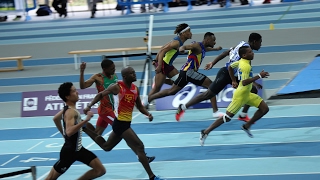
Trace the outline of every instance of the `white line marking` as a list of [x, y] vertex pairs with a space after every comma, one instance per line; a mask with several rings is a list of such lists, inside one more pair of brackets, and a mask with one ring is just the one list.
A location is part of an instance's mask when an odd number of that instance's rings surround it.
[[[282, 139], [283, 140], [268, 142], [246, 142], [226, 143], [225, 144], [221, 143], [222, 144], [214, 143], [206, 144], [205, 146], [209, 147], [222, 146], [230, 146], [249, 145], [255, 145], [260, 144], [258, 145], [278, 144], [283, 144], [304, 143], [315, 143], [320, 142], [320, 140], [305, 140], [307, 141], [301, 140], [294, 140], [286, 141]], [[196, 147], [201, 146], [197, 143], [193, 143], [183, 146], [168, 146], [164, 145], [160, 146], [146, 146], [146, 148], [154, 149], [155, 148], [171, 148], [192, 147]], [[197, 136], [198, 132], [184, 132], [179, 133], [163, 133], [161, 134], [170, 135], [175, 135], [179, 136], [180, 135], [189, 134]], [[220, 133], [218, 134], [232, 134], [230, 133], [238, 134], [242, 133], [242, 130], [232, 130], [228, 131], [215, 131]], [[315, 129], [319, 129], [320, 127], [311, 127], [309, 128], [284, 128], [287, 130], [306, 129], [306, 131], [315, 130]], [[24, 154], [38, 153], [39, 154], [45, 153], [60, 152], [58, 151], [44, 151], [46, 152], [40, 151], [42, 152], [24, 152]], [[139, 134], [139, 136], [154, 136], [158, 135], [159, 137], [159, 134]], [[131, 148], [127, 147], [118, 148], [117, 147], [113, 150], [127, 150]], [[284, 130], [282, 129], [265, 129], [264, 131], [266, 132], [271, 130], [275, 131], [278, 130], [279, 132]], [[2, 153], [2, 155], [16, 154], [18, 153]], [[94, 148], [90, 150], [101, 150], [101, 148]], [[251, 131], [260, 132], [261, 130], [253, 130]], [[86, 137], [84, 138], [88, 138], [90, 137]], [[90, 146], [92, 146], [91, 143]]]
[[[309, 115], [305, 114], [305, 115], [302, 114], [298, 116], [295, 115], [291, 116], [271, 116], [263, 117], [263, 119], [283, 118], [288, 118], [293, 117], [297, 118], [298, 117], [314, 117], [319, 116], [320, 119], [320, 114], [318, 115]], [[150, 113], [154, 113], [153, 115], [154, 117], [161, 116], [162, 113], [171, 114], [177, 110], [167, 110], [165, 111], [149, 111]], [[208, 116], [209, 117], [204, 117], [203, 119], [195, 120], [181, 120], [181, 122], [198, 122], [212, 120], [216, 120], [212, 117]], [[47, 126], [45, 127], [31, 127], [13, 128], [0, 128], [0, 130], [22, 129], [35, 128], [42, 128], [40, 129], [47, 128], [51, 128], [56, 126]], [[157, 123], [172, 122], [172, 123], [176, 122], [172, 116], [172, 120], [153, 121], [151, 122], [153, 123]], [[190, 109], [189, 108], [188, 113], [191, 113], [191, 111], [195, 111], [208, 110], [212, 111], [211, 108], [207, 108], [203, 109]], [[297, 105], [269, 105], [269, 107], [285, 106], [303, 106], [304, 104], [301, 104]], [[140, 122], [132, 121], [132, 124], [136, 124], [151, 123], [147, 121], [145, 122]], [[320, 106], [319, 104], [306, 104], [307, 105], [315, 105]], [[276, 100], [269, 100], [270, 102]], [[12, 119], [17, 119], [15, 118], [9, 118]], [[220, 109], [224, 109], [226, 108], [222, 108]], [[19, 118], [21, 118], [20, 116]], [[0, 120], [1, 122], [1, 118]]]
[[4, 166], [9, 163], [15, 159], [19, 157], [19, 155], [18, 155], [14, 157], [1, 165], [2, 166]]
[[[306, 173], [300, 172], [302, 173], [280, 173], [262, 174], [243, 174], [221, 175], [203, 176], [186, 176], [168, 177], [167, 176], [164, 178], [169, 179], [173, 179], [192, 178], [196, 179], [203, 178], [209, 178], [226, 177], [235, 177], [252, 176], [270, 176], [291, 175], [298, 175], [315, 174], [320, 174], [320, 172], [304, 172]], [[141, 179], [137, 179], [133, 178], [135, 179], [116, 179], [119, 180], [139, 180]]]
[[[287, 130], [294, 130], [298, 129], [300, 130], [302, 129], [311, 130], [320, 128], [320, 127], [299, 127], [295, 128], [283, 128], [265, 129], [255, 129], [251, 130], [252, 132], [267, 131], [275, 131], [280, 130], [278, 131]], [[0, 140], [0, 142], [4, 142], [8, 141], [13, 142], [17, 141], [17, 142], [21, 141], [38, 140], [61, 140], [61, 138], [43, 138], [39, 139], [27, 139], [9, 140]], [[179, 134], [184, 135], [182, 134], [187, 134], [200, 133], [198, 132], [178, 132], [174, 133], [160, 133], [160, 134], [168, 134], [168, 135], [173, 134]], [[228, 133], [237, 132], [241, 132], [244, 130], [227, 130], [223, 131], [219, 130], [214, 130], [214, 132], [223, 132]], [[141, 133], [138, 135], [160, 135], [158, 133], [148, 134]], [[112, 132], [111, 131], [107, 133], [108, 135]], [[89, 137], [82, 137], [85, 138], [91, 138]]]
[[42, 141], [40, 142], [28, 149], [26, 150], [28, 151], [34, 148], [44, 142], [45, 141]]
[[[218, 161], [222, 161], [241, 160], [252, 160], [271, 159], [288, 159], [307, 158], [320, 158], [320, 155], [315, 155], [317, 156], [294, 156], [276, 157], [267, 157], [249, 158], [241, 158], [223, 159], [210, 159], [192, 160], [186, 160], [168, 161], [155, 161], [151, 163], [153, 164], [165, 163], [182, 162], [199, 162]], [[112, 164], [117, 165], [129, 165], [140, 164], [140, 162], [126, 162], [128, 163], [122, 162], [124, 163], [111, 163]], [[73, 167], [87, 167], [87, 165], [83, 164], [74, 164]], [[15, 167], [11, 168], [1, 168], [4, 169], [9, 169], [26, 168], [24, 167]], [[39, 166], [42, 167], [53, 167], [51, 166]], [[111, 165], [108, 163], [104, 163], [104, 165]], [[320, 172], [315, 172], [316, 174], [320, 173]]]
[[[50, 172], [51, 170], [47, 172], [40, 177], [36, 179], [38, 180], [41, 180], [47, 176]], [[42, 165], [42, 167], [43, 167], [43, 166]]]
[[50, 137], [54, 137], [56, 135], [60, 133], [60, 131], [59, 131], [55, 133], [50, 136]]

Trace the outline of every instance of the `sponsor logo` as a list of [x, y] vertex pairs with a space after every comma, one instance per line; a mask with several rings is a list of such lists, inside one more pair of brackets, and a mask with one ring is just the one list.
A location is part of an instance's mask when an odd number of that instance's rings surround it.
[[27, 98], [24, 98], [23, 101], [23, 111], [36, 111], [38, 108], [38, 98], [36, 97], [31, 97]]

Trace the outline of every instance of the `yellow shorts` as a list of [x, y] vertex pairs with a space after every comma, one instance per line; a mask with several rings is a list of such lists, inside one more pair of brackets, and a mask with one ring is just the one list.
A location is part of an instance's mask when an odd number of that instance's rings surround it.
[[258, 107], [263, 100], [259, 95], [252, 93], [247, 94], [249, 95], [238, 94], [240, 95], [234, 94], [232, 100], [232, 101], [227, 108], [227, 111], [235, 115], [243, 106], [244, 105], [246, 104], [250, 106]]

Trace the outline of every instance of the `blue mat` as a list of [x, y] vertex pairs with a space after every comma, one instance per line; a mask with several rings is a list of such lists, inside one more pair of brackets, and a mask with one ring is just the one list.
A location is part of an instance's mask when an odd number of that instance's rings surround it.
[[320, 88], [320, 57], [319, 55], [301, 71], [298, 73], [299, 74], [283, 88], [279, 91], [278, 90], [277, 95], [289, 94], [293, 93], [304, 92], [314, 90], [319, 90]]

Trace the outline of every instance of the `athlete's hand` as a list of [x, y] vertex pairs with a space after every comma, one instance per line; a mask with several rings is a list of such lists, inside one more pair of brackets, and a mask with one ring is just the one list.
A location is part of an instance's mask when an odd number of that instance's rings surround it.
[[87, 111], [86, 116], [87, 114], [86, 119], [88, 122], [93, 116], [95, 114], [91, 111]]
[[238, 87], [238, 83], [235, 81], [232, 82], [232, 87], [236, 89]]
[[211, 62], [207, 64], [206, 64], [204, 69], [206, 70], [210, 70], [213, 66], [213, 63]]
[[155, 70], [156, 74], [160, 73], [161, 71], [161, 66], [160, 68], [159, 64]]
[[89, 107], [87, 107], [83, 109], [84, 114], [88, 115], [86, 114], [89, 112], [91, 108]]
[[83, 71], [86, 69], [86, 63], [84, 62], [82, 62], [80, 66], [80, 70]]
[[215, 49], [219, 50], [222, 50], [222, 47], [220, 46]]
[[185, 49], [182, 45], [179, 49], [180, 54], [186, 54]]
[[148, 117], [150, 122], [153, 121], [153, 117], [152, 114], [149, 114]]
[[152, 61], [152, 65], [156, 66], [156, 64], [157, 60], [155, 59], [153, 60]]
[[264, 71], [263, 69], [260, 73], [260, 76], [263, 78], [267, 78], [269, 75], [269, 73]]

